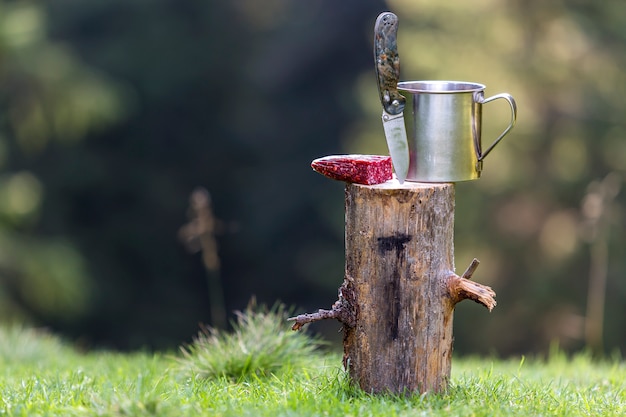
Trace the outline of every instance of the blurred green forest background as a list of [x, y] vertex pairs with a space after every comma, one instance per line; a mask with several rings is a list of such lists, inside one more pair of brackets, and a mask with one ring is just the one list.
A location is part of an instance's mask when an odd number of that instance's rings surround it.
[[[343, 186], [310, 171], [311, 159], [336, 153], [386, 153], [373, 65], [372, 32], [377, 13], [391, 9], [400, 19], [399, 46], [403, 80], [450, 79], [486, 83], [486, 96], [506, 91], [516, 98], [519, 109], [517, 126], [487, 158], [482, 179], [457, 185], [456, 264], [462, 271], [474, 256], [482, 261], [475, 279], [496, 289], [499, 304], [491, 315], [469, 301], [458, 306], [455, 318], [455, 349], [461, 353], [544, 352], [554, 340], [570, 351], [589, 345], [605, 353], [626, 348], [626, 242], [624, 226], [626, 151], [626, 10], [621, 0], [475, 0], [309, 0], [89, 0], [21, 1], [0, 0], [0, 313], [5, 321], [24, 321], [51, 328], [85, 346], [166, 349], [191, 339], [200, 323], [219, 324], [219, 310], [243, 309], [254, 294], [259, 302], [271, 304], [278, 300], [308, 311], [331, 306], [343, 277]], [[509, 118], [506, 104], [485, 106], [483, 142], [495, 137]], [[338, 341], [338, 323], [323, 323], [311, 327]], [[197, 222], [210, 222], [209, 202], [215, 216], [215, 241]], [[193, 194], [199, 186], [211, 192]]]

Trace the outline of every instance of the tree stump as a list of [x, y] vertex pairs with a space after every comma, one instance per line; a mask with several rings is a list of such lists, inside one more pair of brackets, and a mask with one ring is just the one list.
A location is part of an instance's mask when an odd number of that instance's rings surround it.
[[407, 182], [401, 185], [395, 180], [376, 185], [347, 184], [345, 194], [345, 227], [346, 257], [344, 282], [339, 291], [339, 299], [331, 309], [294, 317], [294, 329], [299, 329], [305, 323], [326, 318], [336, 318], [344, 324], [344, 364], [352, 380], [367, 392], [405, 394], [446, 391], [451, 371], [453, 309], [459, 301], [469, 298], [484, 305], [490, 310], [495, 306], [495, 293], [489, 288], [469, 280], [479, 262], [475, 260], [461, 277], [454, 273], [454, 205], [455, 189], [452, 183], [431, 184]]

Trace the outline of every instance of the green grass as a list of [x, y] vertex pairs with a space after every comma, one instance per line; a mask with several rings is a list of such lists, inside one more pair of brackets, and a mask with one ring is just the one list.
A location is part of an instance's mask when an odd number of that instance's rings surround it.
[[237, 313], [237, 320], [233, 324], [233, 331], [228, 333], [209, 328], [203, 329], [192, 344], [181, 349], [182, 357], [178, 359], [181, 371], [193, 377], [206, 378], [224, 377], [233, 380], [255, 376], [269, 376], [285, 367], [302, 365], [302, 362], [314, 356], [322, 342], [291, 330], [285, 320], [288, 314], [283, 306], [277, 305], [270, 310], [263, 307], [257, 308], [253, 303], [246, 311]]
[[[0, 328], [0, 416], [349, 416], [619, 416], [626, 415], [626, 364], [618, 360], [594, 361], [587, 355], [581, 354], [568, 358], [555, 350], [547, 361], [520, 358], [506, 361], [474, 358], [454, 358], [451, 388], [446, 395], [418, 395], [408, 398], [366, 395], [350, 385], [341, 367], [341, 356], [336, 353], [317, 353], [301, 346], [308, 338], [300, 333], [281, 333], [286, 327], [276, 327], [277, 317], [265, 321], [263, 314], [240, 322], [232, 334], [205, 333], [191, 346], [185, 347], [186, 354], [122, 354], [107, 352], [79, 353], [52, 336], [19, 327]], [[273, 332], [280, 339], [282, 347], [252, 349], [241, 340], [268, 344]], [[215, 363], [235, 356], [247, 366], [206, 367], [206, 363]]]

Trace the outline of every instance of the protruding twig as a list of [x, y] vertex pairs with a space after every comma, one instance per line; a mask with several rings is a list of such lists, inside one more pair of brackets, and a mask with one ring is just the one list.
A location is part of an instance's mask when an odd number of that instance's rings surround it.
[[490, 312], [497, 304], [495, 299], [496, 293], [488, 286], [483, 285], [470, 280], [471, 277], [479, 265], [479, 262], [475, 257], [472, 262], [465, 271], [462, 276], [452, 275], [449, 277], [448, 284], [448, 292], [450, 296], [455, 304], [465, 299], [470, 299], [485, 306]]
[[474, 258], [463, 274], [461, 276], [462, 278], [471, 279], [473, 274], [476, 270], [480, 263], [479, 259]]
[[308, 313], [299, 315], [295, 317], [288, 318], [288, 321], [295, 321], [294, 325], [292, 326], [292, 330], [296, 331], [301, 329], [305, 324], [322, 320], [327, 319], [339, 319], [341, 312], [339, 309], [335, 309], [327, 310], [320, 309], [315, 313]]
[[292, 330], [300, 330], [305, 324], [326, 319], [337, 319], [346, 326], [351, 327], [355, 326], [356, 321], [353, 304], [354, 304], [353, 278], [346, 276], [339, 290], [339, 295], [338, 299], [333, 305], [330, 311], [321, 309], [314, 313], [308, 313], [299, 315], [295, 317], [288, 318], [288, 321], [295, 321]]

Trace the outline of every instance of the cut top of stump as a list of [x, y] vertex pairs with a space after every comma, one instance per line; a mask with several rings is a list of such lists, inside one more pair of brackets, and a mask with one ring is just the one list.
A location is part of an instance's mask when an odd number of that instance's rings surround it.
[[367, 185], [354, 184], [360, 186], [366, 186], [371, 188], [387, 190], [394, 190], [403, 189], [407, 190], [428, 189], [441, 189], [455, 186], [453, 183], [435, 183], [415, 182], [406, 180], [402, 183], [399, 182], [394, 174], [392, 179], [383, 183]]

